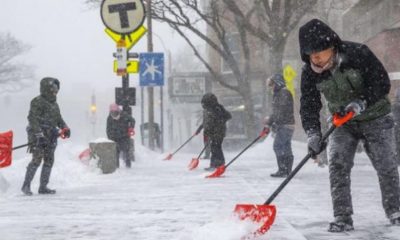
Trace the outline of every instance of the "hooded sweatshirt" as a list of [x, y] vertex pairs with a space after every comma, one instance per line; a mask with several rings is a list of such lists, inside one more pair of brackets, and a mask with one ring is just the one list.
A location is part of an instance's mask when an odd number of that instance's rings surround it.
[[[319, 119], [319, 113], [322, 107], [321, 98], [321, 93], [324, 95], [328, 103], [328, 108], [332, 114], [341, 110], [351, 102], [356, 100], [360, 100], [366, 103], [366, 110], [351, 121], [369, 121], [390, 113], [390, 103], [387, 97], [390, 90], [390, 81], [387, 73], [382, 64], [370, 50], [366, 45], [341, 40], [337, 34], [327, 25], [318, 19], [313, 19], [301, 27], [299, 32], [300, 54], [304, 63], [301, 79], [301, 107], [300, 111], [303, 127], [306, 132], [313, 131], [321, 131]], [[315, 72], [311, 67], [310, 58], [310, 53], [322, 51], [331, 47], [333, 47], [335, 51], [333, 67], [320, 73]]]

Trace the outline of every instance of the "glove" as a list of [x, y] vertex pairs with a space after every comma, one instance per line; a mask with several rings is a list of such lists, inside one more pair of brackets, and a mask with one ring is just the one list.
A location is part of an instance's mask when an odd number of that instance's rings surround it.
[[270, 117], [268, 116], [264, 118], [262, 122], [262, 123], [265, 127], [270, 128], [271, 123], [270, 122]]
[[71, 130], [67, 127], [66, 127], [62, 129], [61, 128], [61, 132], [60, 134], [61, 138], [65, 139], [66, 138], [70, 138], [71, 134]]
[[322, 134], [319, 132], [311, 132], [309, 133], [308, 134], [308, 139], [307, 137], [308, 147], [309, 151], [311, 151], [313, 155], [316, 155], [320, 153], [323, 149], [323, 147], [321, 143]]
[[47, 145], [47, 141], [43, 133], [41, 132], [37, 133], [35, 135], [36, 140], [35, 147], [41, 148], [45, 148]]
[[128, 136], [131, 137], [135, 135], [135, 131], [134, 128], [130, 127], [129, 129], [128, 127]]
[[361, 100], [357, 99], [357, 100], [351, 102], [345, 107], [345, 111], [346, 113], [350, 112], [354, 112], [355, 116], [356, 116], [360, 114], [365, 110], [366, 106], [365, 102]]

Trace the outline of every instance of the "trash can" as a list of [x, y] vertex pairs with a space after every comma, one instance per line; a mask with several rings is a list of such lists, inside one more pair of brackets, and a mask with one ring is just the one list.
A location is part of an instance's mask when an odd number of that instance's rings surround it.
[[104, 141], [102, 142], [90, 142], [89, 145], [91, 152], [91, 156], [94, 158], [98, 159], [98, 166], [102, 171], [103, 174], [107, 174], [112, 173], [116, 170], [117, 166], [116, 151], [116, 143], [112, 141]]

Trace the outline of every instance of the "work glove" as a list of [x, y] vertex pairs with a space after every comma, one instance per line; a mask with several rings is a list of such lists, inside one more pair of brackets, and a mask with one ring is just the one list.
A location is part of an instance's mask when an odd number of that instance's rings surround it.
[[360, 114], [365, 110], [366, 106], [365, 102], [361, 100], [358, 99], [351, 102], [345, 107], [345, 111], [346, 113], [350, 112], [354, 112], [355, 116], [359, 115]]
[[320, 152], [322, 152], [323, 151], [325, 147], [323, 143], [321, 142], [322, 138], [322, 134], [318, 131], [311, 131], [307, 133], [308, 137], [307, 140], [308, 144], [308, 148], [311, 153], [312, 153], [314, 159]]
[[135, 131], [134, 128], [130, 127], [129, 129], [128, 127], [128, 136], [131, 137], [135, 135]]
[[38, 132], [40, 133], [36, 133], [35, 136], [36, 140], [35, 147], [41, 148], [45, 148], [47, 145], [47, 140], [42, 132]]
[[67, 127], [66, 127], [62, 129], [61, 128], [61, 132], [60, 134], [61, 138], [65, 139], [66, 138], [70, 138], [71, 134], [71, 130]]

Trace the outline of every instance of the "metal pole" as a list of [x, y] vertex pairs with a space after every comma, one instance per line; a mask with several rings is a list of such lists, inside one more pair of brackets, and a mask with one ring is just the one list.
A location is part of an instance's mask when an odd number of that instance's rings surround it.
[[141, 142], [143, 146], [144, 144], [144, 138], [143, 133], [145, 132], [142, 132], [142, 128], [144, 123], [144, 113], [145, 115], [144, 110], [144, 87], [140, 87], [141, 95], [141, 122], [140, 126], [141, 134]]
[[165, 151], [164, 150], [164, 117], [163, 110], [164, 112], [163, 95], [163, 86], [161, 86], [160, 89], [160, 119], [161, 117], [160, 124], [160, 132], [161, 130], [160, 139], [160, 144], [161, 152]]
[[[148, 121], [149, 128], [148, 126], [149, 134], [149, 148], [154, 151], [154, 127], [153, 129], [154, 123], [154, 91], [153, 87], [148, 87], [148, 102], [149, 106]], [[147, 35], [148, 39], [148, 52], [153, 52], [153, 48], [152, 29], [152, 24], [151, 13], [152, 9], [151, 4], [151, 0], [147, 0], [147, 19], [148, 31]]]

